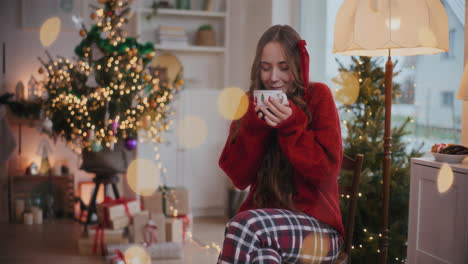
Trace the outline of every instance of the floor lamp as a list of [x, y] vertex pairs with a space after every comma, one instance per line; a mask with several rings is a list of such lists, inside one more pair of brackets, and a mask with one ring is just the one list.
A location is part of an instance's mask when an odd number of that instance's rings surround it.
[[333, 52], [337, 54], [361, 56], [389, 56], [385, 68], [385, 120], [383, 174], [383, 190], [382, 219], [379, 264], [387, 263], [389, 240], [388, 220], [391, 170], [391, 116], [393, 64], [390, 56], [407, 56], [427, 54], [434, 54], [448, 51], [449, 44], [448, 35], [448, 18], [442, 3], [438, 0], [344, 0], [337, 14], [335, 23], [334, 42]]

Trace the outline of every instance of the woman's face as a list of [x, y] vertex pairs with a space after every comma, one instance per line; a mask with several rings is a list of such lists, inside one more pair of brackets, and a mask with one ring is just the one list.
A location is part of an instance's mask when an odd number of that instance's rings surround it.
[[286, 93], [286, 92], [291, 86], [293, 78], [288, 63], [287, 65], [286, 59], [283, 48], [278, 42], [274, 41], [267, 43], [263, 50], [261, 58], [260, 67], [261, 79], [264, 85], [266, 90], [281, 90]]

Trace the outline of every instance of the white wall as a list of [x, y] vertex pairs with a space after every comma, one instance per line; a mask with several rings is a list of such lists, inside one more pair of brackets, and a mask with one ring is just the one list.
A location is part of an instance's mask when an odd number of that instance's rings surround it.
[[327, 30], [326, 20], [327, 14], [327, 1], [314, 1], [300, 0], [300, 12], [299, 16], [300, 21], [300, 25], [306, 25], [308, 26], [300, 29], [300, 33], [302, 37], [307, 43], [307, 47], [310, 58], [310, 67], [309, 71], [310, 81], [316, 81], [328, 83], [327, 79], [326, 66], [328, 60], [326, 52], [316, 52], [326, 50], [326, 44]]
[[286, 1], [282, 0], [272, 0], [272, 25], [280, 24], [283, 25], [287, 24], [295, 28], [297, 27], [297, 10], [298, 0], [290, 0]]
[[230, 44], [229, 56], [230, 60], [229, 65], [230, 70], [228, 80], [228, 86], [236, 86], [248, 91], [250, 81], [250, 72], [255, 53], [257, 43], [260, 37], [272, 24], [272, 0], [257, 0], [253, 1], [249, 0], [231, 0], [231, 22], [229, 26], [231, 43]]

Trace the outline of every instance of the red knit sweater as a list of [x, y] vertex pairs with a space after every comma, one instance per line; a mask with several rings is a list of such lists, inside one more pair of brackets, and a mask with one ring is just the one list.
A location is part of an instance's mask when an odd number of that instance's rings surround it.
[[229, 141], [234, 128], [234, 122], [231, 123], [230, 134], [219, 160], [219, 165], [229, 177], [237, 188], [244, 189], [251, 184], [248, 196], [239, 211], [257, 208], [253, 201], [253, 196], [256, 186], [257, 173], [266, 148], [267, 140], [274, 133], [279, 141], [281, 149], [292, 164], [295, 170], [294, 181], [297, 194], [293, 196], [294, 206], [299, 210], [334, 228], [343, 236], [344, 232], [339, 204], [338, 185], [338, 174], [341, 166], [342, 156], [342, 144], [340, 124], [336, 107], [330, 90], [324, 83], [310, 83], [308, 108], [312, 115], [311, 125], [307, 128], [307, 115], [297, 106], [290, 102], [293, 114], [275, 128], [270, 127], [255, 114], [253, 102], [250, 100], [248, 111], [240, 120], [240, 130], [234, 142]]

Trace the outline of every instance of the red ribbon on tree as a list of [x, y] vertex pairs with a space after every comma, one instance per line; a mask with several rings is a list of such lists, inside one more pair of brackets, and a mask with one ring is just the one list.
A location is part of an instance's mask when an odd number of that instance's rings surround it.
[[300, 55], [301, 68], [302, 76], [304, 84], [304, 97], [306, 102], [308, 101], [309, 93], [308, 89], [309, 81], [309, 68], [310, 58], [307, 50], [305, 46], [307, 45], [305, 40], [299, 40], [297, 44], [299, 49]]

